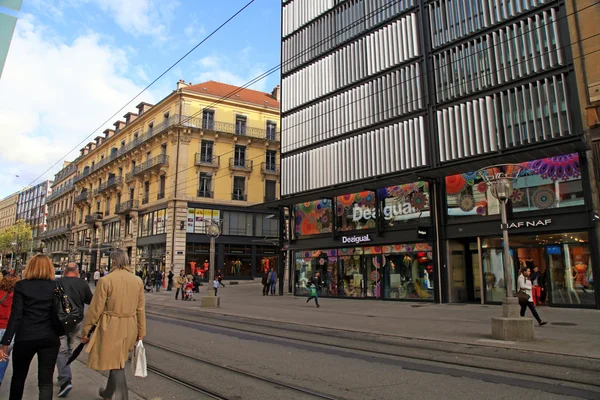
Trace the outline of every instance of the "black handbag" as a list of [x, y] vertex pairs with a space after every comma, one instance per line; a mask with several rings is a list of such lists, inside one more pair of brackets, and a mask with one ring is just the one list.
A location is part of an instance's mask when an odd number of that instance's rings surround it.
[[516, 297], [518, 297], [519, 304], [522, 305], [527, 305], [527, 304], [529, 301], [530, 296], [526, 293], [522, 291], [518, 291], [516, 295]]
[[59, 281], [55, 281], [56, 286], [54, 294], [54, 301], [53, 306], [57, 331], [61, 335], [69, 334], [75, 331], [79, 321], [83, 320], [83, 315], [82, 310], [75, 306], [66, 293], [62, 285]]

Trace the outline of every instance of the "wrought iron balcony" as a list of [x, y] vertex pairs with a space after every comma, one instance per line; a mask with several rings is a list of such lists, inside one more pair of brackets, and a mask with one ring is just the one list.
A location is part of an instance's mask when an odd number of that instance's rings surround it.
[[142, 205], [148, 204], [149, 200], [149, 197], [147, 196], [145, 197], [143, 197], [142, 200]]
[[199, 153], [195, 153], [195, 165], [198, 166], [206, 166], [218, 168], [220, 165], [220, 156], [210, 156], [203, 154]]
[[103, 216], [104, 215], [100, 212], [95, 212], [85, 217], [85, 223], [91, 225], [97, 222], [102, 220]]
[[71, 162], [71, 163], [58, 172], [55, 176], [54, 183], [58, 183], [70, 175], [71, 175], [77, 171], [77, 166], [75, 162]]
[[169, 159], [168, 155], [164, 154], [159, 155], [154, 157], [136, 166], [133, 171], [127, 174], [126, 179], [128, 181], [132, 180], [136, 176], [143, 174], [150, 170], [154, 168], [159, 168], [163, 166], [167, 166]]
[[139, 208], [139, 201], [137, 200], [130, 200], [123, 202], [115, 206], [115, 214], [126, 214]]
[[85, 191], [74, 197], [74, 203], [86, 202], [90, 197], [90, 193], [87, 191]]
[[201, 118], [196, 119], [192, 119], [189, 121], [197, 120], [191, 125], [202, 129], [219, 133], [225, 133], [240, 136], [246, 136], [261, 139], [272, 140], [279, 141], [280, 132], [272, 129], [264, 129], [245, 126], [241, 126], [231, 123], [216, 121], [211, 121], [213, 120], [203, 122]]
[[74, 189], [74, 186], [72, 181], [68, 181], [66, 184], [59, 189], [53, 190], [53, 193], [46, 198], [46, 203], [49, 203], [53, 201], [64, 194]]
[[264, 162], [262, 163], [261, 164], [261, 172], [264, 174], [268, 174], [279, 175], [280, 173], [280, 167], [276, 163]]
[[197, 197], [212, 198], [213, 198], [213, 193], [212, 191], [198, 190], [197, 195]]
[[94, 192], [94, 196], [95, 196], [104, 192], [110, 189], [122, 187], [123, 183], [123, 181], [122, 177], [112, 177], [107, 180], [107, 181], [102, 183]]
[[237, 192], [232, 193], [232, 200], [245, 201], [247, 200], [247, 195], [244, 193], [240, 191], [235, 191]]
[[48, 239], [48, 238], [60, 235], [66, 234], [70, 232], [71, 226], [70, 224], [66, 224], [66, 225], [49, 231], [43, 232], [40, 236], [41, 239]]
[[78, 182], [89, 175], [92, 169], [88, 168], [86, 169], [85, 169], [81, 172], [77, 174], [76, 175], [73, 179], [73, 183], [77, 183]]
[[234, 158], [230, 158], [229, 161], [229, 168], [233, 170], [252, 171], [253, 167], [253, 160], [249, 160]]

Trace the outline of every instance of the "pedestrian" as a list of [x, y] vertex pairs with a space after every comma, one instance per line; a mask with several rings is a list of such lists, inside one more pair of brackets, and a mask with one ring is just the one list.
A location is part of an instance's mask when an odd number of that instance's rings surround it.
[[219, 283], [222, 287], [224, 287], [226, 286], [222, 283], [223, 275], [221, 271], [222, 270], [218, 270], [217, 275], [217, 279]]
[[[142, 281], [135, 276], [129, 264], [129, 259], [125, 250], [117, 249], [110, 253], [112, 268], [111, 273], [101, 280], [96, 290], [83, 324], [81, 339], [83, 343], [89, 343], [85, 351], [89, 353], [87, 367], [99, 371], [110, 371], [106, 387], [99, 390], [99, 396], [106, 400], [111, 399], [116, 393], [116, 399], [128, 399], [128, 388], [124, 369], [128, 359], [130, 351], [134, 348], [136, 341], [141, 341], [146, 334], [145, 302], [143, 285]], [[89, 340], [87, 336], [94, 325], [98, 325]]]
[[98, 270], [97, 269], [94, 273], [93, 277], [94, 281], [94, 285], [97, 286], [98, 281], [100, 278], [100, 271]]
[[[0, 282], [0, 336], [2, 336], [6, 330], [11, 312], [14, 293], [14, 288], [18, 280], [17, 276], [11, 275], [5, 275]], [[3, 381], [8, 363], [8, 359], [13, 347], [12, 341], [7, 350], [7, 360], [0, 362], [0, 386]]]
[[268, 277], [269, 273], [267, 272], [266, 271], [263, 275], [262, 279], [263, 291], [263, 296], [269, 295], [268, 294], [269, 287], [268, 282]]
[[309, 279], [308, 284], [310, 292], [309, 298], [307, 300], [307, 304], [313, 298], [318, 309], [320, 306], [318, 302], [318, 293], [322, 285], [322, 283], [320, 277], [320, 272], [318, 271]]
[[81, 320], [77, 321], [77, 327], [73, 333], [68, 333], [60, 337], [60, 346], [57, 363], [59, 390], [58, 397], [66, 397], [72, 389], [72, 376], [70, 367], [67, 363], [72, 354], [72, 349], [77, 346], [78, 337], [83, 319], [83, 312], [86, 303], [89, 305], [92, 300], [92, 293], [88, 284], [80, 279], [77, 279], [78, 273], [78, 268], [76, 263], [69, 263], [64, 272], [64, 277], [59, 279], [67, 295], [74, 306], [81, 310]]
[[520, 271], [520, 275], [518, 279], [517, 291], [523, 293], [529, 297], [526, 299], [521, 299], [521, 297], [519, 301], [521, 308], [520, 313], [521, 317], [525, 317], [526, 309], [529, 308], [532, 314], [537, 321], [540, 326], [546, 325], [548, 322], [542, 321], [537, 311], [533, 302], [532, 291], [532, 283], [530, 279], [530, 269], [526, 267], [522, 267]]
[[181, 291], [182, 300], [185, 300], [184, 291], [183, 285], [186, 283], [185, 272], [182, 268], [180, 271], [180, 275], [176, 277], [175, 283], [176, 293], [175, 298], [177, 301], [180, 291]]
[[215, 298], [217, 296], [219, 285], [219, 283], [217, 279], [214, 279], [213, 284]]
[[201, 283], [201, 279], [200, 275], [195, 275], [192, 280], [194, 287], [194, 291], [195, 293], [199, 293], [199, 287]]
[[270, 295], [273, 296], [275, 295], [276, 291], [276, 273], [273, 267], [271, 270], [269, 274], [269, 281]]
[[16, 283], [14, 290], [12, 309], [6, 330], [1, 340], [0, 361], [5, 361], [8, 357], [8, 348], [14, 336], [13, 363], [13, 371], [10, 390], [10, 400], [21, 400], [31, 361], [37, 354], [39, 400], [51, 400], [53, 393], [52, 379], [60, 345], [59, 334], [56, 327], [53, 305], [55, 287], [54, 276], [54, 269], [51, 261], [47, 256], [39, 254], [32, 257], [23, 273], [24, 279]]
[[156, 293], [157, 292], [161, 291], [159, 290], [162, 284], [162, 273], [157, 269], [155, 272], [154, 277], [154, 281], [156, 289]]
[[168, 278], [168, 282], [167, 291], [172, 291], [173, 281], [174, 274], [173, 274], [172, 270], [170, 270], [167, 276]]

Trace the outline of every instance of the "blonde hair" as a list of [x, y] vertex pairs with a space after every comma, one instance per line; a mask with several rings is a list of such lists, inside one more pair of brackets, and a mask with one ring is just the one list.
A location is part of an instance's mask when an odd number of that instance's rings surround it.
[[29, 280], [54, 280], [55, 274], [53, 265], [49, 257], [39, 254], [32, 257], [24, 271], [24, 279]]

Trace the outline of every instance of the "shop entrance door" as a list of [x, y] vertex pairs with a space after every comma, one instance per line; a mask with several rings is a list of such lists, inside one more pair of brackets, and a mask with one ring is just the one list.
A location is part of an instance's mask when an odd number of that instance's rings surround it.
[[477, 242], [459, 241], [449, 241], [448, 245], [449, 255], [449, 269], [450, 303], [481, 302], [481, 277], [479, 257], [477, 246]]

